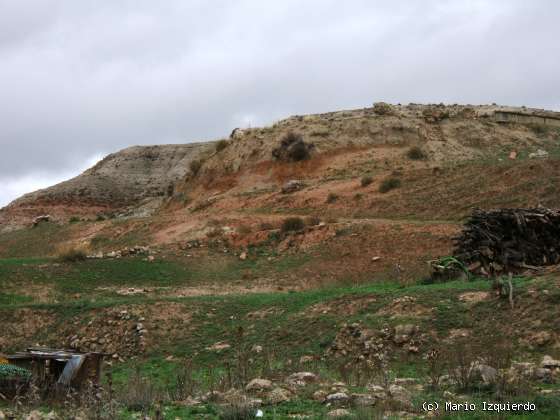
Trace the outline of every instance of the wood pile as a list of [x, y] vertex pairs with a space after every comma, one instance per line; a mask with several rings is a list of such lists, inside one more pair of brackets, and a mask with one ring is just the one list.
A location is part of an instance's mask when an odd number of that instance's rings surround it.
[[532, 209], [519, 209], [475, 210], [465, 225], [461, 235], [455, 238], [455, 249], [454, 256], [463, 262], [473, 274], [489, 276], [496, 276], [509, 273], [518, 273], [533, 269], [537, 270], [544, 266], [560, 264], [560, 211], [544, 208], [534, 208]]

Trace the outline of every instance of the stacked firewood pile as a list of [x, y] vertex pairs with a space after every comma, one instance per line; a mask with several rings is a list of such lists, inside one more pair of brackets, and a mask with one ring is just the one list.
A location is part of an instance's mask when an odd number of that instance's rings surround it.
[[542, 208], [520, 209], [476, 210], [466, 223], [461, 235], [455, 238], [455, 249], [454, 256], [463, 262], [471, 273], [488, 276], [495, 276], [510, 273], [518, 273], [527, 270], [560, 263], [560, 211]]

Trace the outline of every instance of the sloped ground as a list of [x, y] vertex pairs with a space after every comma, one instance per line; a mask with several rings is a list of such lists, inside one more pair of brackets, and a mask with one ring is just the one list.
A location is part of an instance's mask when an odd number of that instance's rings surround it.
[[[396, 114], [380, 116], [370, 109], [291, 118], [272, 127], [236, 132], [223, 150], [213, 150], [199, 172], [181, 178], [156, 213], [98, 220], [94, 213], [69, 221], [74, 207], [64, 206], [62, 220], [0, 235], [0, 352], [13, 351], [34, 343], [110, 352], [110, 370], [119, 392], [125, 392], [138, 379], [135, 367], [165, 396], [165, 418], [224, 418], [229, 403], [248, 397], [262, 399], [265, 418], [322, 418], [337, 407], [359, 413], [358, 400], [374, 401], [361, 418], [374, 418], [388, 412], [398, 417], [427, 415], [420, 410], [422, 400], [526, 400], [538, 402], [538, 412], [518, 418], [559, 418], [558, 369], [539, 371], [543, 356], [560, 359], [560, 333], [557, 320], [560, 278], [554, 273], [537, 279], [514, 278], [514, 307], [496, 294], [488, 280], [425, 285], [430, 259], [451, 253], [452, 240], [473, 208], [559, 206], [559, 132], [519, 124], [499, 125], [484, 115], [492, 110], [477, 107], [473, 115], [460, 106], [439, 123], [427, 122], [422, 107], [399, 107]], [[480, 384], [464, 390], [451, 381], [434, 390], [428, 387], [429, 355], [434, 348], [458, 364], [453, 355], [476, 352], [476, 358], [505, 371], [515, 362], [534, 363], [529, 380], [508, 389], [505, 398], [496, 384]], [[302, 133], [317, 145], [310, 161], [280, 162], [269, 159], [279, 137], [291, 129]], [[113, 251], [136, 245], [150, 246], [150, 255], [63, 263], [54, 257], [64, 249], [79, 247], [93, 253]], [[280, 402], [270, 403], [272, 390], [244, 392], [244, 387], [254, 378], [270, 380]], [[307, 386], [289, 384], [288, 376], [299, 371], [311, 371], [321, 379]], [[287, 232], [280, 229], [287, 217], [301, 217], [305, 225], [301, 230]], [[281, 193], [285, 181], [299, 179], [303, 187], [294, 193]], [[399, 179], [399, 186], [382, 194], [380, 187], [387, 178]], [[418, 145], [428, 156], [424, 159], [409, 159], [408, 151]], [[193, 389], [179, 393], [180, 374], [186, 375]], [[131, 418], [133, 405], [119, 405], [119, 417]], [[347, 394], [347, 400], [326, 402], [325, 397], [339, 392]], [[538, 148], [548, 152], [544, 159], [529, 158]], [[476, 413], [465, 413], [464, 418], [479, 418]], [[376, 365], [381, 354], [388, 364]], [[372, 183], [361, 185], [367, 175]], [[499, 361], [489, 356], [504, 355]]]

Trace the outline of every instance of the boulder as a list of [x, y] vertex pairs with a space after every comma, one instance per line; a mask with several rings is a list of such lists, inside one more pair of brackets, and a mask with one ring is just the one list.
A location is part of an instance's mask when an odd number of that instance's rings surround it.
[[330, 411], [326, 414], [328, 419], [333, 419], [346, 418], [350, 416], [351, 416], [351, 412], [349, 410], [345, 409], [337, 409]]
[[326, 391], [322, 390], [318, 390], [314, 392], [312, 397], [313, 399], [314, 400], [322, 403], [323, 402], [324, 402], [328, 394]]
[[335, 405], [344, 405], [348, 403], [350, 399], [350, 398], [346, 393], [342, 392], [338, 392], [331, 394], [327, 395], [325, 399], [325, 403]]
[[268, 403], [274, 405], [289, 401], [291, 397], [291, 396], [290, 392], [282, 388], [278, 387], [276, 387], [267, 395], [267, 399]]
[[295, 192], [300, 190], [304, 188], [305, 186], [306, 185], [302, 182], [304, 181], [296, 180], [289, 180], [282, 186], [281, 191], [283, 194], [287, 194]]
[[552, 356], [546, 355], [545, 355], [542, 360], [541, 365], [542, 368], [549, 369], [556, 369], [560, 368], [560, 360], [556, 360], [551, 357]]
[[308, 384], [318, 382], [319, 377], [315, 374], [310, 372], [297, 372], [290, 375], [286, 380], [287, 384], [298, 386], [304, 386]]
[[270, 380], [259, 378], [255, 378], [248, 383], [245, 388], [246, 391], [252, 393], [257, 393], [265, 391], [268, 391], [272, 389], [272, 383]]
[[409, 341], [412, 337], [418, 330], [418, 326], [411, 324], [403, 324], [395, 326], [395, 330], [393, 340], [397, 345], [401, 345]]
[[486, 385], [492, 384], [496, 382], [498, 371], [494, 368], [488, 365], [478, 363], [473, 366], [473, 373], [477, 379], [481, 381]]
[[400, 404], [405, 408], [411, 408], [412, 406], [411, 398], [411, 394], [408, 390], [401, 386], [397, 385], [391, 385], [389, 388], [389, 393], [392, 399]]

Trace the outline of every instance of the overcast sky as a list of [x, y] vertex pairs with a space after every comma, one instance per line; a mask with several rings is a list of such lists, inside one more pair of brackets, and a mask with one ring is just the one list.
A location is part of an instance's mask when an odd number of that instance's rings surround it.
[[77, 174], [105, 154], [131, 145], [187, 142], [227, 136], [233, 127], [268, 124], [285, 116], [367, 106], [378, 100], [393, 102], [497, 103], [560, 109], [560, 2], [555, 0], [428, 1], [250, 0], [80, 1], [0, 0], [0, 207], [21, 194]]

